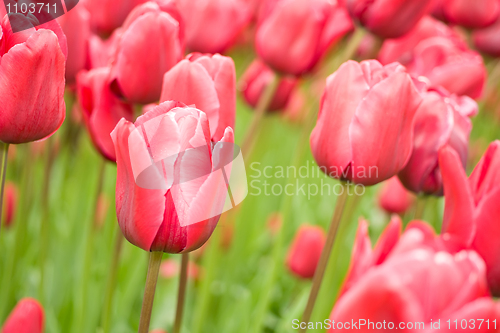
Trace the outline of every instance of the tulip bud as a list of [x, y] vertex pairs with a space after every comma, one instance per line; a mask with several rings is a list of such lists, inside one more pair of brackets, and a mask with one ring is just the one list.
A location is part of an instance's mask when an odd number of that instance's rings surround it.
[[500, 18], [496, 23], [489, 27], [484, 29], [479, 30], [475, 30], [472, 35], [473, 41], [476, 48], [480, 51], [495, 57], [500, 57]]
[[17, 209], [18, 197], [18, 191], [17, 187], [14, 183], [10, 182], [6, 182], [4, 190], [3, 216], [3, 222], [6, 227], [10, 227], [14, 220], [15, 214]]
[[90, 16], [92, 29], [99, 34], [110, 34], [114, 30], [120, 27], [124, 22], [130, 12], [137, 6], [148, 1], [146, 0], [121, 0], [119, 4], [113, 0], [85, 0], [83, 3], [84, 5], [92, 15]]
[[289, 249], [286, 263], [291, 272], [301, 278], [308, 279], [313, 277], [321, 255], [326, 239], [326, 235], [323, 229], [316, 226], [304, 225], [299, 228], [296, 234], [291, 246]]
[[114, 143], [117, 160], [116, 208], [119, 225], [127, 240], [146, 251], [160, 251], [172, 253], [183, 253], [195, 250], [206, 242], [215, 228], [225, 203], [227, 192], [227, 185], [222, 170], [227, 172], [229, 163], [233, 157], [233, 130], [228, 126], [220, 142], [212, 143], [209, 125], [206, 114], [199, 110], [177, 102], [169, 101], [161, 104], [138, 118], [134, 125], [122, 118], [111, 134]]
[[234, 63], [231, 58], [216, 54], [212, 56], [194, 53], [189, 55], [166, 73], [163, 80], [163, 84], [160, 101], [175, 100], [183, 103], [187, 105], [193, 105], [207, 114], [213, 141], [219, 141], [222, 137], [227, 126], [234, 128], [236, 104], [236, 77]]
[[445, 18], [451, 23], [474, 29], [487, 27], [495, 22], [500, 17], [500, 2], [497, 0], [478, 0], [474, 1], [466, 0], [444, 0], [441, 4]]
[[[14, 18], [24, 25], [33, 27], [13, 35], [8, 16], [3, 17], [1, 24], [2, 40], [0, 72], [0, 88], [0, 99], [3, 103], [0, 107], [0, 141], [7, 143], [17, 144], [40, 140], [53, 134], [61, 125], [65, 117], [64, 89], [65, 85], [65, 52], [67, 52], [66, 40], [57, 22], [53, 21], [39, 26], [34, 25], [38, 23], [33, 16], [27, 17], [21, 14], [11, 14], [10, 19]], [[55, 29], [49, 31], [49, 27]]]
[[[271, 82], [273, 80], [274, 74], [272, 70], [259, 60], [254, 60], [243, 75], [241, 79], [242, 85], [242, 93], [245, 100], [248, 104], [254, 108], [256, 107], [265, 89]], [[298, 83], [297, 79], [293, 77], [284, 77], [286, 78], [281, 78], [275, 93], [268, 107], [268, 111], [276, 111], [285, 108], [289, 100], [291, 94]]]
[[44, 329], [44, 311], [41, 305], [36, 300], [29, 298], [23, 298], [18, 303], [5, 322], [1, 332], [4, 333], [42, 333]]
[[88, 68], [93, 69], [103, 67], [111, 66], [114, 56], [117, 51], [118, 43], [120, 39], [121, 31], [122, 30], [118, 29], [106, 40], [101, 39], [98, 35], [91, 35], [88, 41]]
[[252, 13], [250, 5], [245, 0], [177, 0], [177, 5], [185, 24], [186, 34], [186, 46], [191, 52], [214, 53], [222, 53], [234, 44], [240, 32], [249, 24], [252, 17]]
[[256, 49], [259, 56], [266, 64], [278, 72], [295, 75], [303, 74], [312, 70], [329, 48], [354, 28], [351, 20], [345, 8], [336, 1], [322, 0], [280, 0], [273, 3], [260, 23], [256, 35]]
[[410, 31], [419, 21], [423, 17], [433, 9], [433, 0], [375, 0], [371, 1], [361, 0], [346, 0], [347, 7], [351, 15], [354, 19], [358, 20], [360, 24], [373, 33], [383, 38], [396, 38], [404, 35]]
[[412, 150], [414, 116], [422, 100], [411, 78], [407, 73], [404, 67], [396, 63], [383, 67], [376, 59], [359, 63], [352, 61], [345, 62], [338, 71], [328, 77], [316, 126], [311, 135], [310, 141], [313, 155], [321, 170], [331, 177], [346, 180], [365, 185], [373, 185], [394, 176], [406, 165]]
[[77, 94], [86, 127], [97, 150], [108, 160], [115, 162], [116, 158], [113, 144], [110, 134], [122, 117], [132, 122], [133, 116], [133, 106], [124, 102], [114, 95], [109, 86], [109, 81], [110, 67], [103, 67], [89, 71], [83, 71], [78, 74], [77, 79]]
[[111, 81], [112, 89], [118, 96], [122, 96], [131, 102], [145, 104], [157, 101], [160, 97], [163, 75], [179, 61], [183, 58], [183, 43], [180, 38], [180, 25], [172, 16], [162, 10], [158, 4], [153, 2], [148, 2], [135, 8], [126, 19], [117, 42], [117, 50], [111, 71]]
[[390, 214], [404, 214], [412, 205], [415, 200], [415, 198], [401, 183], [397, 177], [393, 177], [386, 181], [380, 193], [379, 198], [379, 204], [381, 208], [385, 211]]

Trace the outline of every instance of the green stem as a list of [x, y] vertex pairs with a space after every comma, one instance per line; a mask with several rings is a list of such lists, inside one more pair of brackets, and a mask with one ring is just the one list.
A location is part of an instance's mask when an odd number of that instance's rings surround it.
[[149, 329], [150, 322], [154, 298], [158, 276], [163, 252], [151, 252], [149, 262], [143, 301], [138, 333], [148, 333]]
[[106, 285], [104, 305], [104, 309], [102, 322], [103, 332], [108, 333], [110, 332], [112, 313], [112, 304], [113, 300], [114, 292], [116, 288], [116, 278], [121, 254], [124, 237], [117, 223], [115, 223], [115, 243], [108, 278]]
[[182, 259], [180, 275], [178, 295], [176, 313], [173, 331], [173, 333], [179, 333], [181, 328], [182, 322], [183, 311], [184, 307], [186, 290], [187, 282], [187, 274], [189, 257], [189, 253], [182, 253]]
[[241, 146], [241, 150], [245, 160], [251, 155], [259, 130], [261, 123], [278, 87], [280, 79], [279, 79], [278, 75], [274, 74], [272, 79], [266, 87], [263, 92], [259, 99], [256, 109], [255, 109], [252, 121], [246, 133]]
[[3, 202], [4, 192], [6, 173], [7, 166], [8, 152], [9, 144], [1, 142], [0, 143], [0, 154], [1, 158], [0, 163], [0, 178], [1, 176], [0, 185], [0, 237], [1, 235], [1, 230], [3, 218], [3, 206], [4, 206]]
[[426, 205], [428, 200], [427, 201], [428, 197], [427, 195], [419, 195], [415, 206], [415, 212], [413, 218], [413, 220], [418, 220], [422, 219], [424, 214]]
[[[313, 311], [314, 307], [322, 282], [324, 275], [335, 241], [338, 229], [341, 221], [348, 195], [348, 185], [342, 183], [343, 193], [338, 197], [335, 209], [328, 233], [327, 239], [319, 260], [313, 279], [313, 283], [307, 304], [302, 318], [302, 322], [309, 322]], [[305, 329], [301, 329], [301, 332], [307, 332], [307, 324]]]

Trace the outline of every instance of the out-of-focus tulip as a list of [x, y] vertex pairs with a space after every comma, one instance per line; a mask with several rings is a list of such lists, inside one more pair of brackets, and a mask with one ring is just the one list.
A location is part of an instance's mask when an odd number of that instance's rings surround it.
[[119, 225], [126, 238], [133, 244], [147, 251], [160, 251], [172, 253], [190, 252], [198, 248], [206, 242], [216, 226], [224, 205], [227, 193], [227, 186], [220, 168], [226, 165], [228, 156], [220, 156], [228, 153], [226, 146], [230, 146], [230, 156], [232, 160], [234, 138], [232, 129], [228, 126], [220, 142], [213, 144], [210, 139], [211, 136], [207, 116], [201, 111], [178, 102], [167, 101], [138, 118], [134, 125], [123, 118], [111, 134], [115, 147], [117, 166], [116, 208]]
[[466, 44], [456, 32], [444, 23], [428, 16], [426, 16], [420, 20], [418, 24], [409, 32], [403, 36], [398, 38], [385, 40], [383, 43], [378, 56], [378, 60], [383, 64], [389, 64], [393, 62], [399, 62], [404, 65], [408, 64], [413, 60], [415, 47], [421, 42], [426, 39], [434, 37], [445, 37], [452, 40], [464, 49], [468, 48]]
[[6, 227], [9, 227], [13, 223], [17, 208], [18, 198], [18, 188], [14, 183], [10, 182], [6, 182], [4, 190], [3, 217], [3, 222]]
[[360, 0], [346, 0], [347, 7], [352, 17], [358, 21], [371, 32], [384, 38], [394, 38], [402, 36], [409, 32], [418, 22], [418, 21], [432, 10], [433, 6], [433, 0], [376, 0], [372, 1]]
[[443, 230], [463, 235], [472, 249], [476, 250], [486, 262], [488, 282], [493, 294], [500, 295], [500, 245], [496, 240], [500, 235], [500, 229], [497, 217], [500, 212], [500, 162], [500, 141], [495, 141], [491, 145], [468, 179], [464, 171], [455, 165], [458, 157], [450, 148], [443, 149], [440, 156], [440, 161], [443, 165], [442, 169], [446, 202], [445, 207], [445, 219], [443, 223]]
[[166, 73], [163, 80], [163, 84], [160, 101], [174, 100], [181, 102], [187, 105], [194, 105], [200, 110], [206, 113], [210, 127], [210, 132], [214, 141], [219, 141], [222, 137], [227, 126], [234, 128], [236, 103], [236, 78], [234, 62], [231, 58], [216, 54], [212, 56], [195, 53], [189, 55]]
[[117, 47], [119, 40], [120, 40], [121, 30], [116, 30], [108, 39], [104, 40], [96, 35], [91, 35], [88, 41], [88, 67], [91, 69], [109, 66], [111, 66]]
[[283, 218], [281, 213], [277, 212], [270, 214], [267, 219], [266, 226], [272, 235], [277, 235], [282, 226], [283, 222]]
[[153, 2], [148, 2], [135, 8], [126, 19], [116, 45], [117, 51], [112, 65], [111, 78], [113, 91], [118, 95], [124, 97], [131, 102], [145, 104], [157, 101], [160, 96], [163, 79], [163, 75], [178, 62], [183, 58], [183, 44], [180, 38], [180, 27], [178, 22], [170, 15], [162, 10], [158, 4]]
[[422, 98], [404, 67], [396, 63], [383, 67], [376, 59], [359, 63], [350, 60], [342, 65], [338, 71], [328, 77], [317, 123], [311, 135], [310, 142], [314, 158], [322, 170], [332, 178], [348, 180], [365, 185], [373, 185], [394, 176], [406, 165], [412, 150], [414, 116], [422, 101]]
[[68, 49], [68, 55], [66, 65], [66, 80], [70, 82], [74, 81], [78, 72], [81, 70], [86, 68], [88, 56], [88, 42], [91, 35], [90, 24], [90, 15], [85, 6], [77, 6], [70, 11], [57, 19], [67, 39]]
[[298, 75], [311, 71], [330, 47], [348, 33], [353, 30], [354, 26], [344, 6], [335, 1], [323, 0], [281, 0], [275, 1], [259, 25], [256, 36], [256, 48], [258, 54], [264, 62], [276, 71], [287, 74]]
[[150, 331], [150, 333], [167, 333], [167, 331], [159, 329], [155, 329], [155, 330]]
[[[242, 94], [248, 104], [254, 108], [256, 107], [265, 88], [269, 85], [273, 78], [274, 72], [261, 61], [257, 59], [252, 63], [243, 75], [241, 81], [243, 85], [242, 88]], [[268, 111], [276, 111], [285, 108], [289, 100], [291, 94], [298, 83], [298, 79], [294, 77], [285, 77], [280, 79], [277, 89], [269, 106]]]
[[109, 34], [114, 30], [118, 28], [122, 25], [129, 14], [135, 7], [147, 1], [148, 0], [122, 0], [118, 6], [115, 0], [85, 0], [82, 2], [91, 14], [91, 26], [94, 31], [100, 34]]
[[176, 0], [177, 6], [185, 24], [186, 46], [191, 52], [214, 53], [222, 53], [234, 44], [238, 35], [248, 24], [252, 17], [251, 7], [245, 0]]
[[85, 123], [94, 144], [100, 153], [107, 159], [114, 162], [116, 159], [114, 147], [110, 134], [116, 126], [120, 119], [124, 118], [129, 121], [133, 120], [133, 106], [122, 101], [110, 90], [109, 83], [110, 67], [103, 67], [101, 68], [80, 72], [77, 77], [77, 93], [79, 102]]
[[1, 332], [4, 333], [42, 333], [44, 329], [44, 310], [37, 300], [29, 298], [23, 298], [18, 303], [5, 322]]
[[500, 15], [500, 2], [497, 0], [478, 0], [474, 1], [466, 0], [445, 0], [441, 2], [442, 12], [447, 20], [451, 23], [474, 29], [487, 27], [495, 22]]
[[58, 36], [59, 31], [52, 31], [47, 28], [55, 26], [60, 30], [59, 25], [54, 21], [37, 27], [33, 27], [14, 34], [10, 27], [9, 18], [11, 22], [15, 20], [25, 25], [31, 26], [38, 23], [33, 16], [25, 16], [21, 14], [12, 14], [10, 17], [5, 16], [1, 22], [2, 35], [1, 39], [2, 45], [0, 52], [1, 61], [0, 68], [0, 98], [2, 102], [0, 108], [0, 141], [16, 144], [39, 140], [52, 135], [61, 125], [65, 117], [64, 87], [65, 83], [65, 54], [67, 50], [65, 35]]
[[454, 41], [448, 38], [440, 37], [432, 37], [424, 40], [415, 47], [413, 60], [408, 66], [408, 70], [414, 75], [427, 77], [434, 87], [442, 86], [452, 94], [460, 95], [466, 95], [475, 99], [479, 98], [483, 92], [487, 75], [486, 69], [481, 55], [474, 51], [465, 49]]
[[[175, 278], [179, 276], [180, 268], [179, 262], [173, 259], [167, 259], [162, 262], [160, 266], [160, 271], [159, 273], [162, 278], [168, 279]], [[201, 275], [201, 268], [197, 264], [192, 261], [188, 261], [187, 274], [188, 278], [191, 278], [195, 280], [199, 279]]]
[[472, 35], [473, 41], [476, 48], [480, 51], [495, 57], [500, 57], [500, 18], [495, 24], [487, 28], [479, 30], [475, 30]]
[[326, 241], [326, 235], [323, 229], [316, 226], [304, 225], [299, 228], [296, 234], [291, 246], [288, 251], [286, 263], [291, 272], [302, 278], [308, 279], [313, 277]]
[[379, 195], [379, 204], [382, 209], [387, 212], [391, 214], [402, 214], [406, 212], [412, 205], [415, 200], [415, 196], [404, 187], [401, 183], [397, 177], [393, 177], [386, 182]]
[[416, 114], [414, 128], [415, 132], [413, 152], [405, 168], [398, 174], [400, 179], [406, 188], [416, 193], [421, 193], [437, 195], [442, 195], [442, 178], [438, 161], [439, 150], [446, 145], [454, 149], [460, 157], [461, 165], [465, 169], [467, 161], [469, 138], [472, 127], [469, 117], [474, 116], [478, 111], [477, 102], [466, 96], [459, 97], [451, 95], [444, 91], [434, 91], [422, 92], [424, 100]]

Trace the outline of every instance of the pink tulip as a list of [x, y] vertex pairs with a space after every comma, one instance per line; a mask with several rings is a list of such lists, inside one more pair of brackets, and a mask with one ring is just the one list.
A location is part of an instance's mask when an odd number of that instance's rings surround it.
[[[160, 267], [160, 271], [159, 273], [162, 278], [168, 279], [175, 278], [179, 276], [180, 268], [178, 261], [171, 259], [167, 259], [162, 262]], [[187, 276], [192, 279], [197, 280], [201, 277], [202, 273], [201, 269], [194, 261], [189, 261], [187, 269]]]
[[11, 182], [6, 182], [4, 190], [3, 217], [3, 222], [6, 227], [10, 227], [14, 221], [15, 213], [16, 215], [18, 199], [19, 195], [17, 185]]
[[[265, 65], [261, 60], [254, 60], [243, 75], [241, 79], [243, 86], [242, 91], [245, 101], [254, 108], [258, 105], [261, 96], [265, 88], [271, 81], [274, 75], [271, 69]], [[298, 83], [297, 79], [293, 77], [280, 78], [280, 82], [267, 111], [276, 111], [285, 108], [294, 89]]]
[[18, 303], [5, 322], [2, 329], [1, 333], [42, 333], [44, 329], [44, 311], [41, 305], [36, 300], [29, 298], [23, 298]]
[[379, 204], [382, 209], [387, 212], [391, 214], [402, 214], [406, 212], [412, 205], [415, 200], [415, 198], [401, 183], [397, 177], [393, 177], [387, 181], [381, 191], [379, 197]]
[[310, 142], [314, 158], [322, 170], [332, 178], [348, 180], [365, 185], [374, 185], [395, 175], [404, 168], [411, 154], [413, 137], [413, 122], [415, 114], [422, 100], [411, 78], [407, 73], [404, 67], [396, 63], [383, 67], [376, 59], [359, 63], [350, 60], [342, 65], [338, 71], [328, 77], [317, 123], [311, 135]]
[[370, 1], [364, 0], [346, 0], [347, 7], [352, 17], [358, 21], [371, 32], [384, 38], [396, 38], [406, 34], [417, 24], [420, 19], [431, 11], [433, 7], [433, 0], [374, 0]]
[[189, 50], [193, 52], [212, 53], [222, 53], [234, 44], [239, 34], [250, 22], [252, 15], [251, 7], [245, 0], [176, 0], [177, 5], [185, 24], [186, 34], [186, 45]]
[[179, 101], [187, 105], [194, 105], [200, 110], [206, 113], [210, 127], [210, 132], [214, 141], [218, 141], [224, 136], [225, 130], [228, 126], [233, 128], [235, 120], [236, 100], [236, 77], [234, 63], [232, 59], [218, 54], [211, 56], [194, 53], [189, 55], [165, 74], [161, 94], [160, 101], [174, 100]]
[[[61, 125], [65, 117], [64, 89], [65, 81], [64, 77], [66, 46], [66, 40], [57, 22], [53, 21], [37, 27], [30, 28], [14, 34], [10, 28], [9, 19], [6, 15], [1, 22], [2, 34], [1, 38], [2, 46], [0, 53], [1, 60], [0, 69], [0, 98], [2, 102], [0, 109], [0, 141], [17, 144], [43, 139], [53, 134]], [[33, 25], [39, 22], [32, 16], [27, 17], [20, 14], [14, 14], [9, 16], [12, 23], [16, 19], [18, 24]]]
[[107, 159], [114, 162], [116, 159], [114, 147], [110, 134], [116, 126], [120, 119], [124, 118], [129, 121], [133, 121], [133, 106], [124, 102], [114, 95], [109, 86], [110, 67], [103, 67], [89, 71], [81, 71], [77, 77], [77, 88], [78, 100], [83, 114], [83, 118], [92, 140], [99, 152]]
[[273, 2], [259, 25], [256, 36], [256, 47], [258, 55], [265, 63], [278, 72], [295, 75], [299, 75], [311, 71], [331, 46], [337, 42], [354, 28], [351, 20], [345, 8], [336, 1], [322, 0], [281, 0]]
[[66, 36], [68, 45], [68, 55], [66, 65], [66, 80], [70, 82], [74, 81], [78, 72], [81, 70], [86, 68], [88, 56], [88, 41], [91, 35], [90, 26], [90, 14], [84, 6], [76, 6], [75, 8], [57, 19]]
[[483, 28], [493, 24], [500, 15], [500, 2], [497, 0], [478, 0], [474, 1], [466, 0], [444, 0], [442, 3], [442, 10], [446, 19], [451, 23], [460, 25], [469, 28]]
[[495, 57], [500, 57], [500, 18], [495, 24], [487, 28], [479, 30], [474, 31], [472, 35], [473, 41], [476, 48], [480, 51]]
[[157, 101], [160, 97], [163, 75], [181, 59], [183, 54], [183, 43], [180, 38], [180, 30], [179, 23], [170, 15], [162, 10], [158, 4], [153, 2], [148, 2], [135, 8], [126, 19], [117, 42], [117, 51], [112, 65], [111, 78], [112, 89], [118, 96], [122, 96], [131, 102], [145, 104]]
[[296, 234], [291, 246], [288, 251], [286, 264], [290, 271], [301, 278], [308, 279], [313, 277], [321, 255], [326, 239], [326, 235], [323, 229], [316, 226], [304, 225], [299, 228]]
[[118, 6], [115, 0], [85, 0], [82, 1], [84, 5], [92, 15], [90, 16], [92, 29], [99, 34], [110, 34], [113, 30], [118, 28], [122, 25], [129, 14], [135, 7], [146, 2], [148, 0], [122, 0]]
[[432, 37], [424, 40], [415, 47], [413, 60], [408, 66], [408, 70], [414, 75], [427, 77], [434, 87], [442, 86], [452, 94], [461, 95], [466, 95], [475, 99], [479, 98], [483, 92], [487, 75], [485, 66], [482, 57], [477, 52], [465, 49], [454, 41], [443, 37]]
[[442, 195], [442, 178], [438, 162], [439, 150], [447, 144], [460, 155], [460, 164], [465, 168], [468, 155], [469, 138], [472, 127], [469, 117], [474, 116], [478, 111], [477, 102], [466, 96], [459, 97], [449, 94], [445, 91], [433, 91], [422, 92], [424, 100], [416, 114], [414, 128], [415, 133], [413, 151], [409, 161], [405, 167], [398, 175], [404, 186], [415, 193]]
[[168, 333], [165, 331], [160, 329], [157, 329], [150, 331], [150, 333]]
[[221, 168], [227, 171], [227, 153], [232, 157], [233, 130], [228, 126], [220, 142], [213, 144], [210, 139], [211, 135], [207, 116], [201, 111], [178, 102], [168, 101], [161, 104], [138, 118], [134, 125], [123, 118], [111, 134], [115, 147], [118, 171], [116, 193], [116, 206], [119, 225], [125, 237], [133, 244], [147, 251], [160, 251], [172, 253], [190, 252], [202, 246], [208, 239], [216, 226], [226, 198], [227, 188]]
[[88, 44], [88, 67], [91, 69], [103, 67], [111, 66], [114, 59], [114, 55], [116, 54], [117, 50], [118, 43], [120, 39], [121, 33], [120, 29], [114, 32], [108, 39], [104, 40], [97, 35], [93, 34], [89, 37]]

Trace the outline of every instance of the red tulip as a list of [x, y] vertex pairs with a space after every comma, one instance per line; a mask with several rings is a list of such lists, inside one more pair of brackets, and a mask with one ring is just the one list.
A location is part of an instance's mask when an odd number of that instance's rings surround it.
[[[254, 60], [243, 75], [241, 79], [243, 86], [242, 92], [246, 102], [255, 109], [266, 86], [270, 83], [274, 75], [272, 70], [259, 60]], [[293, 77], [280, 78], [280, 82], [267, 111], [276, 111], [285, 108], [294, 89], [298, 83], [297, 79]]]
[[213, 141], [218, 141], [222, 138], [227, 127], [234, 127], [236, 103], [236, 77], [234, 63], [232, 59], [218, 54], [212, 56], [195, 53], [187, 56], [185, 60], [181, 61], [165, 74], [162, 88], [160, 101], [174, 100], [179, 101], [187, 105], [193, 105], [207, 114]]
[[[66, 41], [63, 34], [58, 38], [57, 33], [62, 34], [59, 25], [54, 21], [37, 27], [30, 28], [14, 34], [10, 28], [9, 19], [6, 15], [1, 22], [2, 36], [2, 47], [0, 51], [1, 62], [0, 67], [0, 98], [2, 102], [0, 109], [0, 141], [17, 144], [43, 139], [53, 134], [61, 125], [65, 116], [64, 89], [65, 81], [64, 76], [65, 63]], [[10, 21], [16, 20], [26, 25], [33, 25], [36, 20], [33, 16], [27, 17], [20, 14], [14, 14], [10, 16]], [[54, 27], [54, 31], [48, 29]]]
[[119, 28], [124, 22], [130, 12], [137, 6], [148, 1], [146, 0], [121, 0], [119, 5], [113, 0], [86, 0], [82, 2], [84, 5], [92, 15], [90, 16], [92, 29], [100, 34], [110, 34], [115, 29]]
[[408, 66], [408, 70], [414, 75], [427, 77], [434, 87], [442, 86], [452, 94], [461, 95], [466, 95], [472, 98], [476, 99], [480, 97], [484, 89], [487, 74], [481, 55], [474, 51], [465, 49], [454, 41], [443, 37], [427, 38], [415, 47], [413, 60]]
[[461, 165], [465, 168], [468, 155], [469, 136], [472, 128], [472, 124], [469, 117], [478, 113], [478, 107], [475, 101], [465, 96], [461, 97], [450, 95], [445, 91], [434, 91], [422, 92], [424, 100], [416, 114], [414, 128], [415, 132], [413, 152], [406, 166], [398, 175], [404, 186], [415, 193], [422, 193], [438, 195], [442, 195], [442, 178], [438, 162], [439, 150], [447, 144], [459, 154]]
[[308, 279], [313, 277], [321, 255], [326, 239], [326, 234], [322, 228], [315, 226], [304, 225], [299, 228], [296, 234], [291, 246], [288, 251], [286, 263], [291, 272], [302, 278]]
[[466, 0], [444, 0], [442, 3], [442, 10], [446, 19], [451, 23], [460, 25], [469, 28], [483, 28], [493, 24], [500, 15], [500, 2], [497, 0], [478, 0], [474, 1]]
[[206, 242], [215, 228], [226, 199], [227, 189], [221, 168], [227, 164], [227, 152], [232, 157], [233, 130], [227, 127], [220, 143], [213, 144], [210, 139], [211, 136], [207, 116], [201, 111], [177, 102], [167, 101], [138, 118], [134, 125], [122, 118], [111, 135], [115, 146], [118, 167], [116, 194], [116, 206], [119, 225], [126, 238], [133, 244], [147, 251], [160, 251], [172, 253], [189, 252], [198, 248]]
[[370, 1], [364, 0], [346, 0], [347, 7], [352, 17], [359, 21], [362, 25], [375, 34], [385, 38], [394, 38], [402, 36], [409, 32], [418, 22], [420, 19], [431, 11], [433, 7], [433, 0], [374, 0]]
[[117, 95], [122, 96], [131, 102], [144, 104], [156, 101], [160, 98], [163, 75], [181, 59], [183, 54], [183, 44], [180, 38], [180, 29], [179, 24], [171, 15], [162, 11], [159, 5], [153, 2], [148, 2], [135, 8], [130, 14], [124, 24], [116, 45], [117, 49], [112, 67], [111, 75], [112, 89]]
[[29, 298], [23, 298], [18, 303], [5, 322], [1, 332], [4, 333], [42, 333], [44, 329], [44, 311], [41, 305], [36, 300]]
[[472, 35], [474, 44], [476, 48], [480, 51], [495, 57], [500, 57], [500, 18], [495, 24], [485, 29], [478, 30], [474, 31]]
[[353, 29], [353, 24], [345, 8], [335, 1], [323, 0], [277, 0], [264, 17], [259, 25], [256, 36], [256, 46], [257, 52], [263, 61], [276, 71], [294, 75], [299, 75], [311, 71], [330, 47]]
[[349, 180], [363, 185], [373, 185], [394, 176], [406, 165], [412, 150], [414, 116], [422, 100], [411, 78], [406, 72], [404, 67], [396, 63], [384, 67], [375, 60], [360, 62], [349, 61], [341, 66], [339, 70], [328, 77], [317, 123], [312, 133], [310, 141], [314, 158], [323, 171], [333, 178]]
[[88, 56], [88, 41], [91, 35], [90, 26], [90, 14], [84, 6], [77, 6], [70, 11], [57, 19], [67, 38], [68, 48], [68, 55], [66, 65], [66, 80], [72, 82], [75, 80], [77, 73], [81, 70], [86, 68]]
[[189, 50], [193, 52], [212, 53], [222, 53], [234, 44], [238, 35], [250, 22], [252, 15], [251, 8], [247, 2], [243, 0], [177, 0], [177, 5], [185, 24], [186, 34], [186, 45]]
[[415, 198], [401, 183], [397, 177], [393, 177], [387, 181], [381, 191], [379, 197], [379, 204], [382, 209], [391, 214], [402, 214], [406, 212], [412, 205], [415, 200]]
[[3, 217], [3, 221], [6, 227], [11, 226], [14, 220], [15, 214], [17, 209], [18, 197], [18, 188], [14, 183], [10, 182], [6, 182], [4, 190]]
[[110, 134], [122, 117], [132, 122], [133, 116], [133, 109], [132, 105], [125, 103], [115, 96], [109, 87], [109, 83], [110, 67], [103, 67], [89, 71], [81, 71], [77, 77], [77, 89], [78, 99], [83, 115], [84, 120], [93, 142], [100, 153], [107, 159], [114, 162], [116, 159], [114, 147]]

